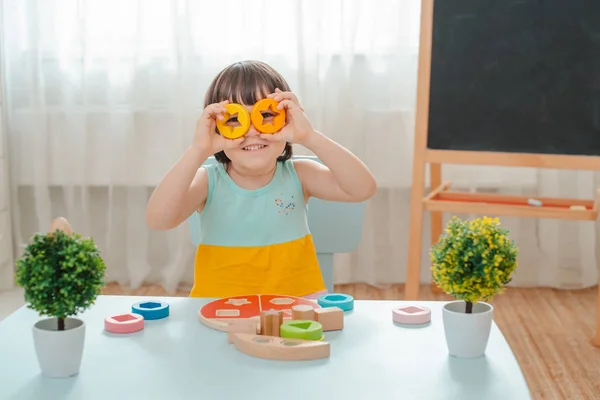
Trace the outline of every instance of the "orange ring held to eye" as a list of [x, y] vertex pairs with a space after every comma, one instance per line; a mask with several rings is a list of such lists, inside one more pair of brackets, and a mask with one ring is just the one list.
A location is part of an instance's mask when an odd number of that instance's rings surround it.
[[[216, 119], [217, 128], [221, 135], [229, 139], [236, 139], [243, 136], [248, 132], [250, 125], [250, 116], [247, 109], [240, 104], [232, 103], [225, 105], [227, 112], [223, 114], [224, 118], [223, 120]], [[227, 125], [228, 120], [237, 113], [237, 120], [240, 125], [235, 127]]]
[[[261, 133], [276, 133], [285, 125], [286, 115], [285, 110], [278, 110], [277, 107], [278, 104], [275, 100], [268, 98], [259, 101], [254, 105], [251, 114], [252, 125]], [[266, 122], [263, 121], [263, 111], [268, 111], [275, 114], [272, 121]]]

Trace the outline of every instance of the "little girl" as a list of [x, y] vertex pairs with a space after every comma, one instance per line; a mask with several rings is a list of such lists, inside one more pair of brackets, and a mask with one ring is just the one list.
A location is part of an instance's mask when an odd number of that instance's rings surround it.
[[[315, 249], [307, 222], [307, 203], [310, 197], [339, 202], [360, 202], [369, 199], [376, 191], [375, 179], [366, 166], [349, 151], [314, 129], [295, 96], [282, 76], [267, 64], [256, 61], [244, 61], [228, 66], [215, 77], [206, 94], [204, 110], [197, 123], [193, 141], [182, 157], [166, 174], [153, 193], [147, 206], [147, 222], [152, 229], [165, 230], [175, 228], [195, 212], [200, 213], [201, 241], [197, 248], [194, 270], [194, 284], [189, 296], [219, 298], [250, 294], [278, 294], [312, 298], [326, 292]], [[260, 133], [252, 124], [244, 137], [228, 139], [218, 133], [217, 120], [232, 128], [240, 125], [235, 116], [224, 122], [227, 103], [239, 103], [250, 111], [255, 103], [264, 98], [271, 98], [278, 103], [277, 108], [286, 112], [286, 124], [276, 133]], [[314, 153], [324, 164], [309, 160], [292, 160], [292, 144], [303, 145]], [[204, 167], [205, 160], [213, 154], [218, 163]], [[261, 115], [268, 124], [275, 114], [270, 110]]]

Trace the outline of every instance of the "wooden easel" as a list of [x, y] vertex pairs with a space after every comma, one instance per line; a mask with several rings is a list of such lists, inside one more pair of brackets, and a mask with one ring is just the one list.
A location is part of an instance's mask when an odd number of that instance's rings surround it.
[[[433, 18], [433, 8], [434, 0], [422, 0], [420, 49], [418, 72], [415, 136], [409, 231], [409, 243], [405, 300], [417, 300], [419, 296], [421, 253], [422, 249], [423, 215], [426, 210], [431, 213], [431, 244], [437, 241], [442, 232], [442, 212], [449, 212], [476, 214], [485, 214], [489, 216], [507, 216], [592, 221], [598, 218], [600, 199], [599, 189], [595, 200], [589, 200], [562, 198], [535, 198], [544, 205], [539, 207], [528, 204], [529, 196], [512, 196], [492, 194], [477, 194], [454, 192], [450, 190], [450, 182], [442, 182], [442, 163], [455, 164], [588, 170], [600, 171], [600, 157], [544, 154], [507, 153], [474, 151], [434, 150], [428, 148], [428, 128]], [[594, 344], [600, 347], [600, 286], [599, 284], [596, 330]], [[426, 195], [425, 188], [426, 168], [429, 164], [430, 192]]]

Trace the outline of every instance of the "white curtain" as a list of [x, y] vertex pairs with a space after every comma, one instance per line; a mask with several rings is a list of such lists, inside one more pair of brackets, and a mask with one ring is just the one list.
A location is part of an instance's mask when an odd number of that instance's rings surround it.
[[[107, 263], [109, 279], [134, 288], [145, 282], [160, 284], [170, 291], [191, 281], [193, 256], [186, 223], [171, 232], [152, 232], [146, 227], [144, 217], [146, 202], [153, 187], [191, 141], [195, 121], [201, 111], [204, 92], [213, 76], [226, 65], [240, 59], [261, 59], [284, 73], [316, 127], [357, 154], [375, 173], [380, 190], [368, 204], [363, 239], [356, 253], [336, 256], [336, 282], [365, 282], [373, 284], [405, 282], [420, 9], [420, 0], [357, 0], [299, 1], [255, 0], [203, 1], [181, 0], [76, 0], [48, 1], [3, 0], [1, 41], [6, 108], [15, 241], [17, 254], [35, 231], [46, 231], [53, 217], [64, 215], [78, 232], [95, 237]], [[596, 252], [599, 239], [598, 224], [591, 223], [503, 218], [521, 249], [521, 262], [514, 284], [582, 287], [595, 284], [600, 257]], [[467, 190], [494, 190], [591, 198], [600, 183], [599, 174], [487, 167], [484, 174], [471, 167], [444, 167], [444, 178]], [[428, 260], [429, 234], [425, 228], [422, 267], [422, 282], [429, 282]]]

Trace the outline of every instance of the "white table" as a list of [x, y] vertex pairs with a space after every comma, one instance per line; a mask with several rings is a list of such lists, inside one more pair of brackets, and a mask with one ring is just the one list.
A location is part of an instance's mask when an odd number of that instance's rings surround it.
[[[94, 306], [79, 317], [84, 320], [87, 326], [85, 350], [79, 375], [68, 379], [48, 379], [40, 375], [33, 344], [31, 328], [40, 317], [30, 309], [21, 308], [0, 323], [0, 399], [29, 400], [155, 399], [250, 400], [366, 399], [371, 400], [498, 399], [524, 400], [532, 398], [515, 357], [497, 326], [493, 324], [486, 357], [464, 360], [448, 356], [442, 324], [442, 302], [412, 302], [432, 308], [432, 322], [424, 328], [403, 328], [392, 323], [391, 309], [406, 303], [402, 301], [356, 301], [354, 310], [346, 314], [344, 331], [326, 332], [326, 340], [331, 343], [331, 358], [312, 361], [277, 361], [254, 358], [240, 352], [227, 343], [227, 334], [204, 326], [197, 318], [198, 310], [210, 299], [115, 296], [100, 296]], [[164, 320], [146, 321], [146, 328], [138, 333], [119, 336], [103, 332], [103, 321], [106, 316], [130, 312], [132, 304], [154, 298], [170, 304], [170, 316]]]

